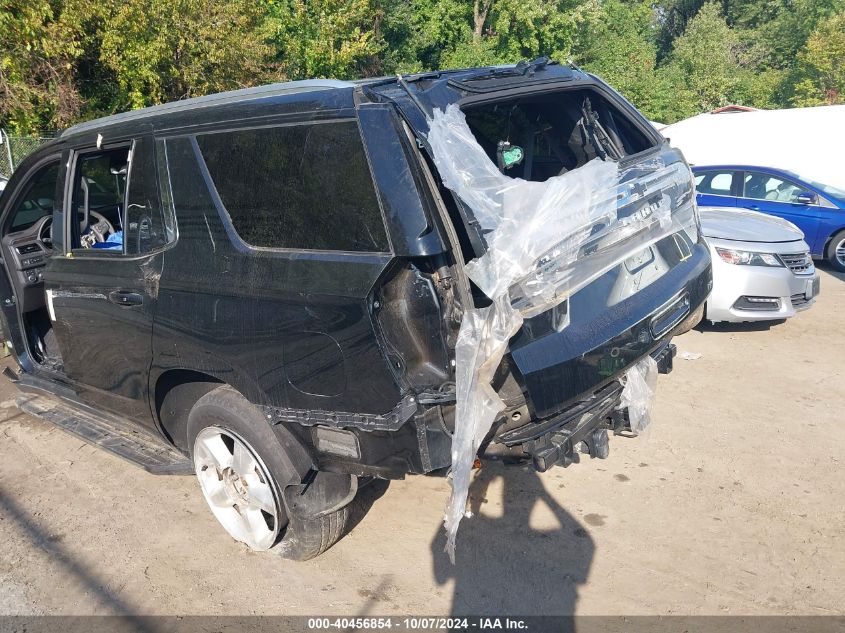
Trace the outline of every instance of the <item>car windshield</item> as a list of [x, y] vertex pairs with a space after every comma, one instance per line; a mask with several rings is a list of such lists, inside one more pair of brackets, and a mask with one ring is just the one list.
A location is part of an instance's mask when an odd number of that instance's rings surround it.
[[845, 201], [845, 190], [834, 186], [821, 183], [800, 175], [793, 172], [789, 172], [796, 178], [821, 191], [830, 196], [842, 201]]

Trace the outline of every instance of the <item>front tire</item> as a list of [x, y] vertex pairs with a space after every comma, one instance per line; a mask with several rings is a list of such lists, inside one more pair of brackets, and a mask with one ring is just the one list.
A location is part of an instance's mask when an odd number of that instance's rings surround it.
[[834, 235], [829, 244], [827, 250], [827, 260], [834, 269], [840, 272], [845, 272], [845, 229]]
[[281, 456], [284, 449], [272, 429], [257, 409], [235, 390], [227, 386], [220, 386], [199, 399], [190, 412], [187, 427], [191, 455], [203, 494], [212, 512], [230, 536], [259, 552], [275, 547], [282, 557], [294, 560], [307, 560], [324, 552], [343, 536], [349, 516], [349, 505], [313, 518], [301, 518], [288, 511], [284, 501], [283, 485], [289, 481], [289, 473]]

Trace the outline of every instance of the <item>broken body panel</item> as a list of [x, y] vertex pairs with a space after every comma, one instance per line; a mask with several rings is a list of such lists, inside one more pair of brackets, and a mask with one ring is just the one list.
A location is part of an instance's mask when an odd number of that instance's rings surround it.
[[[606, 432], [631, 426], [619, 409], [619, 379], [642, 358], [653, 355], [664, 368], [671, 367], [670, 335], [709, 293], [709, 256], [697, 233], [690, 175], [681, 155], [663, 142], [628, 103], [599, 81], [579, 71], [551, 64], [523, 72], [478, 69], [354, 83], [314, 82], [289, 89], [245, 91], [228, 98], [132, 113], [74, 128], [22, 164], [3, 193], [3, 254], [8, 274], [0, 279], [3, 314], [21, 369], [21, 388], [64, 394], [48, 385], [61, 384], [84, 403], [133, 418], [187, 454], [185, 419], [192, 403], [214, 386], [227, 383], [256, 405], [276, 431], [283, 449], [298, 452], [290, 484], [300, 484], [310, 471], [390, 478], [442, 469], [452, 464], [461, 373], [474, 365], [463, 362], [460, 330], [495, 327], [502, 314], [519, 314], [501, 330], [483, 380], [497, 400], [493, 426], [478, 441], [482, 451], [532, 462], [540, 469], [573, 461], [582, 440], [593, 456], [606, 457]], [[597, 106], [581, 132], [592, 156], [576, 156], [563, 178], [579, 174], [590, 157], [601, 170], [603, 136], [591, 127], [616, 115], [645, 148], [629, 156], [623, 139], [611, 140], [619, 155], [612, 165], [613, 186], [589, 210], [602, 205], [633, 230], [620, 233], [617, 225], [596, 229], [601, 214], [566, 230], [535, 253], [525, 243], [526, 267], [497, 293], [484, 279], [501, 280], [501, 275], [468, 274], [484, 254], [497, 250], [491, 225], [478, 216], [479, 208], [452, 190], [430, 142], [432, 116], [454, 104], [466, 111], [550, 94], [565, 108], [582, 108], [585, 90]], [[257, 247], [242, 240], [216, 182], [202, 136], [245, 130], [349, 124], [356, 125], [386, 236], [386, 246], [365, 251]], [[70, 170], [79, 152], [122, 143], [134, 147], [128, 182], [144, 188], [145, 204], [173, 214], [175, 233], [165, 246], [147, 254], [113, 260], [108, 253], [75, 253], [65, 214], [73, 172], [61, 169], [53, 213], [53, 244], [36, 283], [15, 277], [15, 256], [6, 238], [13, 206], [36, 166], [52, 156]], [[515, 161], [521, 149], [523, 177], [529, 157], [539, 178], [543, 156], [521, 141], [485, 152]], [[56, 363], [36, 349], [46, 329], [54, 330], [60, 352]], [[53, 327], [35, 326], [35, 315], [46, 307], [39, 290], [51, 291]], [[665, 215], [656, 232], [639, 231], [656, 211]], [[143, 159], [154, 169], [152, 178], [135, 178]], [[249, 155], [231, 155], [233, 163], [250, 163]], [[120, 304], [116, 292], [141, 302]], [[560, 239], [574, 232], [580, 237], [572, 244]]]

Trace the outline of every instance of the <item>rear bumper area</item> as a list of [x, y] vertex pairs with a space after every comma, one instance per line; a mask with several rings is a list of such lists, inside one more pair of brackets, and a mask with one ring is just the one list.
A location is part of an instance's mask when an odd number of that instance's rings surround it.
[[[630, 429], [627, 412], [619, 407], [623, 387], [618, 381], [614, 381], [560, 414], [543, 420], [538, 420], [499, 432], [485, 452], [485, 456], [521, 461], [530, 460], [537, 471], [544, 472], [557, 464], [564, 467], [579, 461], [580, 453], [587, 454], [592, 458], [606, 458], [609, 454], [609, 444], [608, 429], [618, 433]], [[676, 346], [665, 343], [651, 353], [657, 364], [660, 373], [669, 373], [672, 369]]]
[[505, 432], [498, 436], [485, 452], [486, 456], [522, 461], [529, 458], [537, 471], [544, 472], [556, 465], [567, 466], [579, 460], [579, 448], [588, 452], [591, 457], [606, 458], [609, 453], [609, 441], [607, 429], [612, 428], [614, 416], [619, 417], [622, 412], [616, 411], [622, 391], [622, 385], [616, 381], [564, 413], [545, 420], [533, 422]]
[[[624, 371], [659, 345], [669, 340], [685, 318], [703, 304], [712, 287], [710, 259], [707, 246], [699, 241], [687, 259], [674, 266], [661, 277], [629, 298], [612, 305], [607, 306], [608, 286], [614, 282], [611, 274], [597, 280], [572, 297], [569, 306], [571, 322], [557, 333], [542, 322], [544, 315], [527, 321], [522, 330], [511, 342], [510, 355], [523, 380], [533, 417], [542, 419], [564, 412], [583, 397], [616, 380]], [[684, 298], [684, 312], [670, 315], [672, 319], [664, 328], [664, 306], [671, 305], [673, 298]]]

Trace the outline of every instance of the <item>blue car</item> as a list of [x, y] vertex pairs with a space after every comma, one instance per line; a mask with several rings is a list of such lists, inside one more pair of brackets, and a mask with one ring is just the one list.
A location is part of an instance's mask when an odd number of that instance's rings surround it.
[[766, 167], [733, 165], [693, 166], [698, 206], [741, 207], [784, 218], [797, 226], [803, 233], [814, 258], [827, 260], [836, 270], [845, 272], [845, 190], [803, 178], [789, 171]]

